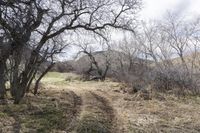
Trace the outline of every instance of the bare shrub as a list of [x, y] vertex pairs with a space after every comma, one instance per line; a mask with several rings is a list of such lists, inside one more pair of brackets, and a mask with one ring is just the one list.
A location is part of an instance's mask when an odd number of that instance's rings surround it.
[[195, 81], [195, 77], [194, 77], [189, 73], [181, 69], [167, 69], [169, 70], [161, 71], [154, 71], [152, 77], [153, 77], [152, 81], [152, 88], [158, 91], [163, 92], [171, 92], [177, 95], [193, 94], [194, 95], [199, 94], [198, 83], [196, 79]]
[[68, 61], [66, 62], [57, 62], [54, 66], [51, 71], [62, 72], [60, 73], [67, 72], [73, 72], [74, 70], [73, 62]]

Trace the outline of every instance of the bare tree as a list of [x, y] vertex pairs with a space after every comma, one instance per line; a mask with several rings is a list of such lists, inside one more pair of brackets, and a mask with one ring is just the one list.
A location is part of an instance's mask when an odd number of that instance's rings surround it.
[[[56, 0], [58, 1], [50, 0], [32, 0], [6, 1], [0, 1], [0, 25], [4, 28], [5, 32], [11, 39], [11, 49], [8, 51], [12, 51], [10, 54], [12, 61], [10, 72], [11, 93], [15, 100], [14, 103], [18, 104], [21, 99], [32, 82], [33, 76], [34, 78], [38, 67], [41, 63], [41, 55], [42, 59], [49, 55], [47, 51], [54, 51], [54, 45], [52, 45], [52, 40], [56, 37], [64, 34], [65, 33], [72, 33], [78, 29], [90, 31], [101, 36], [103, 36], [102, 32], [107, 30], [107, 26], [108, 27], [118, 28], [133, 31], [135, 30], [129, 26], [134, 26], [133, 23], [135, 18], [127, 17], [127, 14], [135, 14], [139, 8], [140, 4], [140, 0], [103, 0], [99, 1], [87, 0]], [[27, 48], [31, 49], [31, 54], [27, 61], [25, 61], [23, 70], [21, 68], [23, 53], [23, 49], [25, 52]], [[2, 72], [4, 67], [0, 67]]]
[[[87, 64], [86, 62], [84, 63], [90, 66], [87, 66], [86, 71], [82, 70], [87, 79], [91, 80], [95, 80], [100, 79], [98, 80], [104, 81], [107, 75], [109, 68], [110, 70], [111, 63], [111, 59], [109, 55], [110, 53], [109, 45], [105, 50], [105, 48], [100, 51], [93, 51], [92, 48], [89, 43], [85, 43], [83, 44], [79, 44], [78, 46], [80, 49], [81, 50], [77, 53], [80, 54], [82, 53], [87, 56], [84, 58], [88, 58], [89, 62]], [[102, 44], [98, 46], [105, 45], [103, 44]]]
[[[154, 70], [151, 75], [159, 89], [167, 89], [165, 90], [177, 88], [179, 89], [178, 93], [184, 93], [184, 91], [192, 91], [196, 92], [198, 84], [196, 82], [196, 78], [194, 78], [194, 74], [192, 73], [194, 66], [194, 59], [197, 54], [193, 54], [193, 57], [189, 56], [194, 52], [197, 47], [198, 43], [197, 39], [199, 34], [198, 22], [193, 24], [183, 19], [179, 19], [172, 15], [167, 17], [164, 21], [157, 22], [153, 25], [148, 26], [143, 24], [143, 31], [139, 37], [139, 39], [143, 47], [143, 51], [155, 61], [155, 65]], [[191, 59], [191, 65], [189, 64]]]
[[185, 68], [188, 72], [188, 67], [184, 57], [184, 53], [185, 53], [189, 45], [189, 40], [190, 34], [187, 30], [186, 28], [189, 28], [184, 22], [183, 20], [177, 18], [173, 15], [168, 14], [167, 22], [163, 24], [162, 29], [166, 34], [166, 38], [168, 38], [167, 42], [169, 43], [171, 47], [175, 50], [177, 54], [180, 58], [181, 59], [181, 63]]
[[190, 74], [192, 70], [193, 71], [195, 57], [195, 54], [193, 54], [193, 56], [194, 58], [190, 57], [191, 54], [195, 52], [198, 45], [198, 41], [197, 40], [199, 32], [199, 24], [200, 24], [198, 19], [193, 22], [188, 21], [183, 18], [179, 18], [174, 14], [168, 14], [167, 19], [161, 24], [160, 29], [160, 33], [161, 31], [164, 35], [165, 39], [165, 45], [166, 45], [170, 46], [175, 55], [173, 56], [177, 57], [177, 55], [180, 59], [180, 61], [177, 60], [176, 62], [174, 59], [174, 63], [175, 61], [177, 66], [178, 62], [185, 70], [188, 74]]
[[137, 60], [139, 53], [139, 47], [137, 41], [134, 37], [131, 36], [131, 38], [129, 38], [126, 36], [124, 36], [123, 40], [119, 42], [118, 48], [120, 52], [124, 54], [125, 57], [126, 55], [128, 66], [128, 72], [132, 72], [130, 71], [134, 69], [134, 63], [136, 63], [135, 59], [136, 60]]

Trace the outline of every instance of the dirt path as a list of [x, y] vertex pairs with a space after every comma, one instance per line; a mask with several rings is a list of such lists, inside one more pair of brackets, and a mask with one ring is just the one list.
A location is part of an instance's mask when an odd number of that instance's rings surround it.
[[[199, 104], [194, 102], [190, 106], [183, 102], [173, 97], [170, 101], [170, 97], [165, 101], [160, 101], [156, 99], [150, 100], [137, 100], [137, 96], [136, 98], [135, 95], [130, 95], [117, 92], [113, 91], [120, 87], [116, 85], [108, 82], [103, 83], [99, 82], [91, 82], [85, 83], [83, 82], [78, 84], [74, 83], [69, 84], [69, 88], [82, 98], [83, 102], [82, 106], [82, 110], [80, 114], [80, 121], [83, 125], [77, 127], [83, 131], [78, 133], [122, 133], [145, 132], [143, 133], [154, 132], [156, 133], [161, 132], [182, 132], [184, 133], [189, 132], [193, 132], [195, 133], [199, 131], [198, 124], [199, 126], [199, 120], [197, 119], [198, 109]], [[89, 132], [88, 129], [92, 129], [95, 127], [98, 131]], [[184, 126], [192, 127], [197, 128], [193, 130], [190, 128], [186, 129]], [[191, 116], [191, 112], [193, 112], [194, 116], [195, 117]], [[101, 125], [101, 123], [108, 123], [105, 125]], [[84, 128], [82, 127], [86, 127], [85, 132], [83, 132]], [[184, 120], [179, 122], [178, 119]], [[169, 121], [174, 121], [170, 124]], [[193, 123], [190, 121], [194, 121], [196, 123]], [[102, 131], [99, 130], [104, 127]], [[189, 124], [184, 124], [190, 122]], [[166, 110], [170, 110], [169, 112]], [[165, 116], [168, 115], [168, 117]]]
[[[112, 91], [113, 87], [111, 90], [112, 85], [110, 83], [104, 82], [106, 83], [100, 82], [70, 82], [66, 85], [61, 87], [61, 86], [53, 86], [49, 87], [51, 88], [62, 91], [62, 90], [66, 90], [72, 92], [80, 98], [82, 103], [80, 107], [80, 110], [77, 117], [75, 121], [80, 121], [75, 126], [77, 127], [72, 129], [70, 133], [77, 133], [75, 132], [82, 133], [112, 133], [125, 133], [124, 129], [122, 125], [124, 125], [123, 119], [121, 119], [118, 111], [115, 106], [113, 106], [115, 102], [112, 102], [116, 100], [110, 95]], [[88, 131], [90, 129], [93, 131]], [[94, 129], [95, 128], [94, 132], [92, 129]], [[114, 95], [117, 96], [119, 95]]]
[[82, 133], [118, 133], [117, 126], [115, 120], [116, 119], [115, 112], [113, 108], [105, 97], [98, 95], [96, 90], [82, 90], [76, 89], [72, 91], [82, 99], [81, 113], [80, 111], [79, 116], [79, 121], [77, 127], [73, 132]]
[[72, 109], [74, 110], [70, 111], [72, 113], [68, 116], [71, 116], [70, 118], [68, 117], [69, 119], [68, 118], [69, 124], [67, 125], [69, 125], [66, 130], [67, 133], [74, 131], [76, 127], [78, 122], [78, 118], [81, 112], [82, 101], [81, 97], [80, 97], [73, 92], [74, 91], [69, 91], [69, 93], [66, 93], [69, 95], [66, 95], [66, 97], [69, 96], [73, 97], [70, 99], [72, 99], [71, 104], [72, 102]]
[[[82, 103], [79, 109], [78, 114], [75, 118], [78, 123], [73, 127], [75, 127], [71, 133], [122, 133], [145, 132], [143, 133], [153, 132], [157, 133], [161, 132], [165, 133], [170, 132], [181, 132], [185, 133], [187, 132], [196, 133], [200, 131], [199, 126], [200, 128], [199, 114], [200, 104], [198, 98], [190, 99], [178, 99], [172, 95], [166, 96], [158, 95], [158, 100], [156, 97], [151, 100], [145, 100], [139, 97], [141, 95], [136, 95], [125, 93], [121, 91], [121, 84], [114, 82], [107, 81], [105, 82], [84, 82], [75, 80], [75, 81], [66, 82], [56, 86], [52, 86], [51, 88], [62, 91], [63, 90], [71, 91], [81, 99]], [[163, 98], [160, 101], [160, 96]]]

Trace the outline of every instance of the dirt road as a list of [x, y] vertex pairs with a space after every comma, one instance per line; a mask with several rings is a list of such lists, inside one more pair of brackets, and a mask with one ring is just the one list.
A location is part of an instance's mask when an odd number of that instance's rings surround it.
[[[163, 99], [158, 98], [154, 98], [151, 100], [146, 100], [138, 99], [136, 95], [131, 95], [126, 93], [120, 92], [121, 87], [119, 83], [107, 81], [105, 82], [75, 82], [69, 82], [64, 86], [58, 88], [56, 89], [68, 90], [72, 91], [81, 99], [82, 103], [77, 119], [78, 123], [74, 132], [85, 133], [134, 133], [140, 132], [144, 133], [151, 132], [162, 132], [166, 133], [170, 132], [174, 133], [179, 132], [192, 133], [196, 133], [200, 132], [200, 122], [198, 118], [200, 114], [200, 102], [197, 100], [185, 99], [179, 99], [175, 97], [171, 96], [163, 96]], [[55, 87], [50, 87], [55, 89]]]
[[178, 133], [200, 133], [200, 97], [188, 97], [178, 98], [172, 95], [158, 94], [151, 94], [151, 98], [147, 100], [143, 99], [139, 94], [130, 94], [124, 91], [124, 85], [120, 83], [114, 82], [108, 80], [104, 82], [92, 81], [83, 82], [79, 78], [67, 80], [65, 78], [66, 74], [54, 73], [49, 75], [43, 80], [39, 95], [37, 96], [29, 95], [22, 101], [20, 105], [15, 105], [11, 104], [5, 105], [0, 105], [0, 132], [5, 133], [9, 132], [11, 133], [18, 132], [22, 133], [26, 132], [37, 133], [50, 133], [48, 132], [57, 133]]

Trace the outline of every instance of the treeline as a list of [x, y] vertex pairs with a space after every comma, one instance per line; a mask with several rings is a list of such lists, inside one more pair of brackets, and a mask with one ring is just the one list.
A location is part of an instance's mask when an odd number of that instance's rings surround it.
[[82, 53], [83, 57], [76, 61], [73, 70], [78, 73], [84, 75], [85, 80], [92, 80], [96, 79], [105, 80], [106, 76], [125, 83], [134, 88], [142, 89], [149, 86], [157, 91], [170, 92], [180, 95], [190, 94], [195, 95], [199, 94], [200, 90], [199, 86], [200, 68], [200, 46], [199, 42], [200, 32], [200, 18], [191, 19], [191, 20], [178, 17], [173, 14], [169, 14], [161, 21], [155, 21], [147, 24], [142, 22], [139, 26], [139, 30], [133, 35], [124, 35], [124, 40], [105, 43], [102, 47], [102, 51], [96, 52], [96, 46], [91, 43], [85, 43], [77, 45], [80, 49], [79, 54]]

